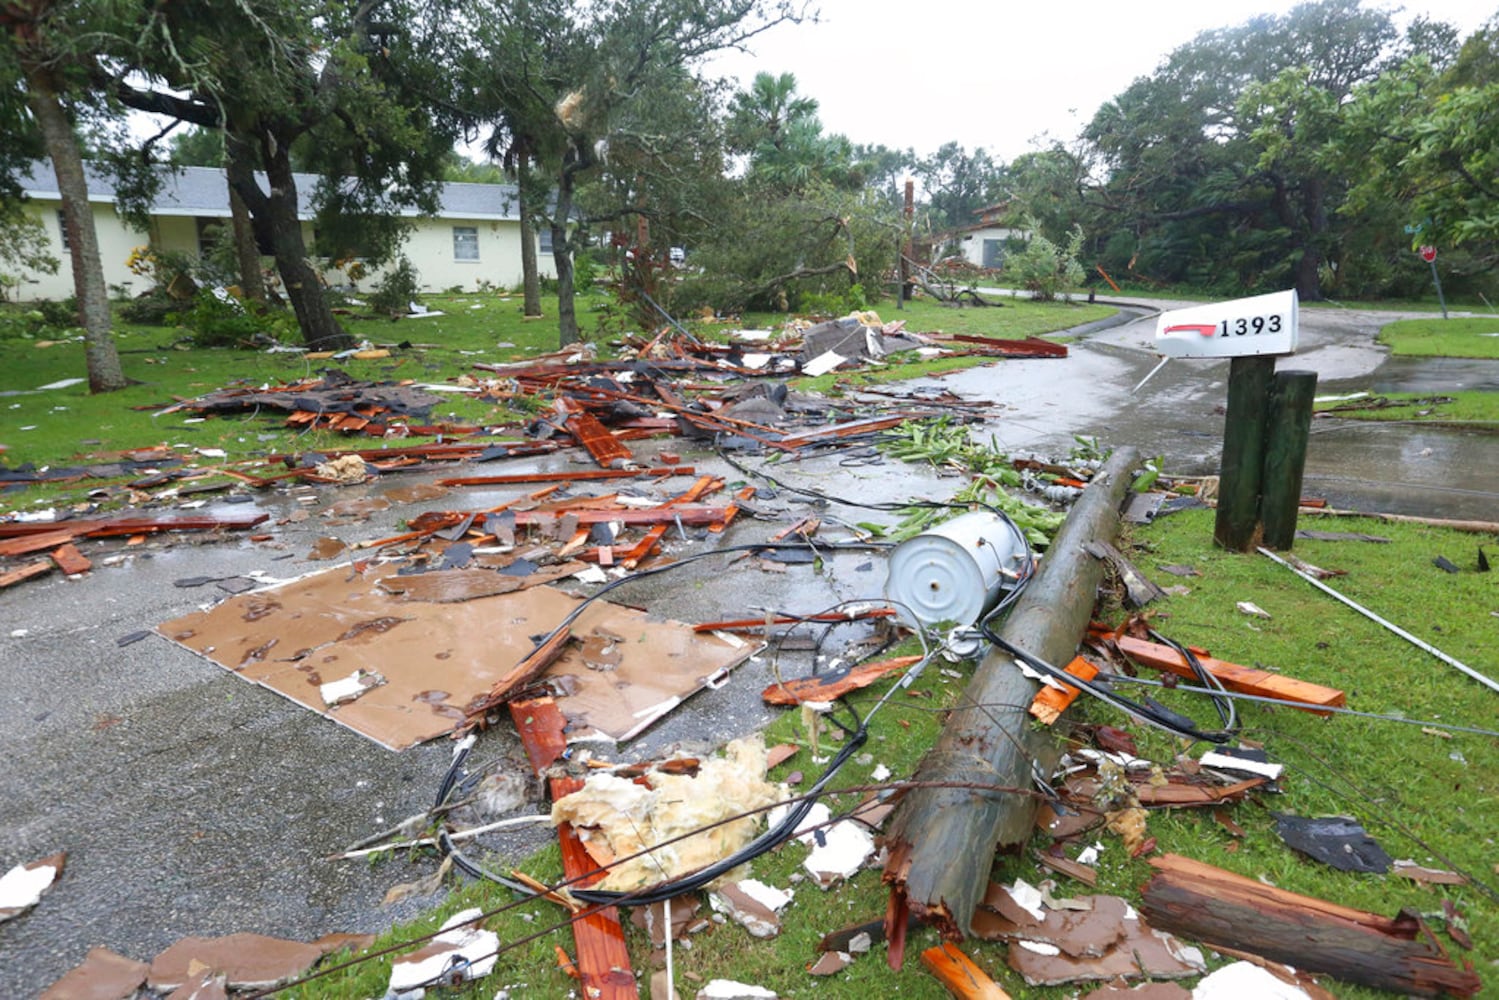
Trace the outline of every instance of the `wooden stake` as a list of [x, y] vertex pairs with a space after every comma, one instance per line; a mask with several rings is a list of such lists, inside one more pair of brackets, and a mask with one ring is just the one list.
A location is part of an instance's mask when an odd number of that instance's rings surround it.
[[1269, 400], [1267, 437], [1265, 448], [1261, 508], [1264, 546], [1283, 551], [1292, 548], [1296, 531], [1306, 454], [1317, 379], [1316, 372], [1289, 370], [1275, 373]]
[[1237, 552], [1248, 552], [1258, 543], [1261, 482], [1263, 476], [1268, 395], [1275, 364], [1271, 356], [1242, 356], [1231, 359], [1214, 539], [1220, 547]]

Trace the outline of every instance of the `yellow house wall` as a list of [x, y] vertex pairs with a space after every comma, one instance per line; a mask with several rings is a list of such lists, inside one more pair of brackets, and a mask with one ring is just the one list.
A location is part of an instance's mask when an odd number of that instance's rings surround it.
[[[480, 281], [507, 288], [521, 284], [520, 226], [517, 221], [442, 219], [416, 219], [402, 249], [417, 270], [422, 291], [439, 292], [454, 286], [476, 292]], [[133, 249], [150, 243], [161, 250], [196, 253], [199, 245], [195, 218], [155, 216], [150, 235], [126, 226], [110, 203], [95, 202], [93, 207], [106, 285], [123, 286], [129, 296], [137, 295], [151, 287], [151, 277], [132, 274], [126, 263]], [[57, 214], [61, 203], [55, 200], [32, 200], [25, 209], [41, 221], [49, 234], [51, 251], [62, 263], [54, 276], [32, 271], [21, 275], [22, 283], [14, 293], [17, 300], [62, 299], [73, 294], [71, 263], [62, 246]], [[478, 229], [479, 261], [453, 260], [453, 227], [466, 225]], [[349, 283], [345, 274], [329, 267], [321, 272], [329, 285], [340, 286]], [[374, 288], [386, 269], [374, 270], [357, 283], [364, 292]], [[538, 270], [547, 277], [556, 274], [550, 254], [538, 254]], [[303, 223], [304, 242], [311, 247], [313, 236], [312, 224]]]

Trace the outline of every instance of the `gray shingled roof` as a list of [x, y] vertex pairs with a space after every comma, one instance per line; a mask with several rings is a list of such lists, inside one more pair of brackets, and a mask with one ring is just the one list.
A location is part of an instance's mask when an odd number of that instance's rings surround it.
[[[225, 173], [221, 168], [186, 167], [176, 171], [161, 167], [164, 183], [153, 204], [153, 214], [165, 216], [228, 217], [230, 213]], [[518, 220], [518, 194], [515, 186], [471, 183], [447, 183], [442, 187], [438, 217], [486, 220]], [[19, 177], [23, 191], [33, 199], [56, 199], [60, 197], [50, 164], [38, 161]], [[85, 167], [91, 202], [112, 203], [115, 199], [113, 180], [107, 173], [89, 163]], [[303, 218], [312, 218], [311, 196], [319, 179], [317, 175], [299, 173], [294, 175], [298, 193], [299, 213]], [[418, 214], [408, 208], [400, 214], [412, 216]], [[265, 184], [264, 174], [257, 174], [258, 179]]]

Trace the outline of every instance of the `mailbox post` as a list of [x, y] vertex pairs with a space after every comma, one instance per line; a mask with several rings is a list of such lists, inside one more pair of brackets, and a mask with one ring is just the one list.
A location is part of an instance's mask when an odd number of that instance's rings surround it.
[[1294, 354], [1298, 336], [1298, 300], [1294, 290], [1162, 313], [1158, 321], [1155, 344], [1167, 357], [1231, 360], [1214, 539], [1219, 546], [1232, 551], [1247, 551], [1262, 543], [1289, 549], [1294, 534], [1315, 379], [1314, 372], [1275, 372], [1275, 357]]

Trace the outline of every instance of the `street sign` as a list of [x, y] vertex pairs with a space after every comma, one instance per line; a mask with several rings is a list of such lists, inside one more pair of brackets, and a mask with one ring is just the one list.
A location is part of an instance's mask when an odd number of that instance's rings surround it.
[[1419, 252], [1423, 261], [1430, 263], [1434, 262], [1437, 256], [1437, 249], [1433, 246], [1425, 245], [1420, 247]]
[[1169, 357], [1188, 358], [1216, 358], [1292, 354], [1296, 349], [1298, 329], [1298, 299], [1295, 290], [1274, 293], [1162, 313], [1158, 320], [1155, 339], [1157, 351]]

